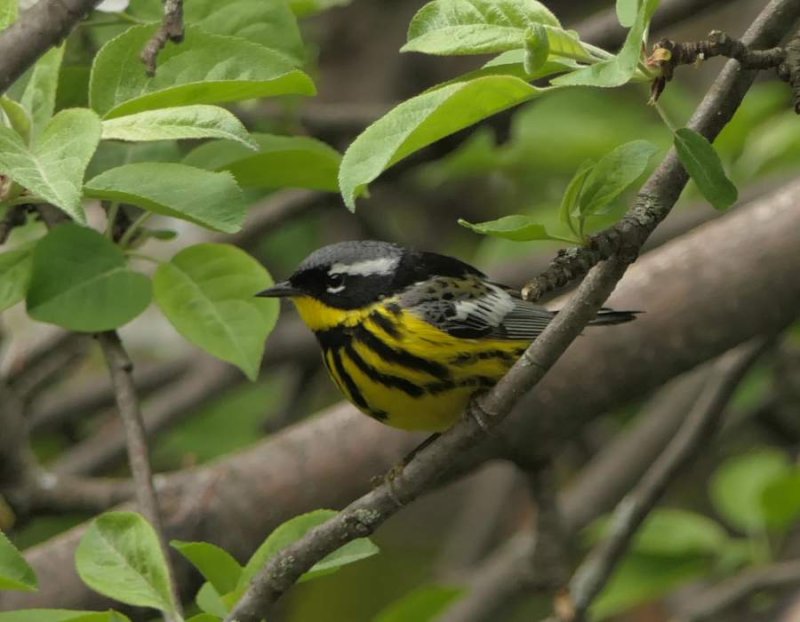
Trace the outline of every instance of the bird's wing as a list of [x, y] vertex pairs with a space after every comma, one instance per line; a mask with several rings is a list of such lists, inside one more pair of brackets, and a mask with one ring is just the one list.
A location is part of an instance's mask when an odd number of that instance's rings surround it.
[[400, 297], [401, 306], [443, 331], [460, 338], [489, 338], [531, 341], [539, 335], [555, 314], [544, 308], [522, 300], [516, 293], [502, 286], [487, 281], [477, 276], [469, 276], [465, 278], [454, 279], [445, 277], [436, 277], [414, 285], [407, 289]]

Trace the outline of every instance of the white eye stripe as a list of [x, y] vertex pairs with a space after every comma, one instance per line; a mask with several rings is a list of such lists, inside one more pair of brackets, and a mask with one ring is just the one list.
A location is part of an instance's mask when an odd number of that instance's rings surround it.
[[327, 288], [327, 292], [333, 294], [339, 293], [345, 289], [345, 285], [344, 284], [334, 287], [329, 287]]
[[364, 276], [383, 275], [391, 274], [394, 270], [399, 262], [399, 258], [395, 257], [386, 257], [361, 261], [351, 264], [335, 263], [329, 268], [328, 275], [340, 274]]

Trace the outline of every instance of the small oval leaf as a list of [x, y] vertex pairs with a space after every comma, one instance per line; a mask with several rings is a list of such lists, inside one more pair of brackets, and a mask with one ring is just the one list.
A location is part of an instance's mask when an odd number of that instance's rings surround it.
[[462, 219], [457, 220], [459, 224], [478, 233], [515, 241], [551, 240], [575, 243], [576, 240], [549, 232], [544, 225], [535, 222], [532, 218], [522, 215], [509, 215], [496, 220], [479, 223], [471, 223]]
[[26, 246], [15, 250], [0, 254], [0, 311], [4, 310], [23, 300], [29, 285], [32, 266], [32, 256], [33, 246]]
[[705, 137], [690, 128], [681, 128], [675, 132], [674, 143], [677, 153], [682, 163], [704, 197], [718, 210], [725, 210], [735, 203], [738, 197], [738, 192], [735, 186], [726, 175], [718, 154]]
[[388, 167], [427, 145], [494, 114], [533, 98], [542, 91], [515, 77], [499, 75], [492, 75], [446, 85], [426, 92], [403, 102], [367, 128], [348, 148], [343, 158], [339, 174], [339, 184], [345, 203], [351, 210], [355, 209], [355, 196], [369, 183]]
[[151, 285], [147, 276], [129, 270], [123, 252], [107, 238], [93, 230], [72, 224], [63, 224], [56, 227], [39, 241], [34, 251], [31, 278], [26, 301], [28, 313], [35, 320], [56, 324], [70, 330], [85, 332], [95, 332], [117, 328], [140, 314], [149, 304], [151, 297]]
[[[301, 538], [312, 529], [324, 523], [336, 515], [337, 511], [321, 509], [291, 518], [276, 528], [255, 552], [244, 568], [237, 587], [237, 592], [243, 592], [255, 576], [275, 554]], [[376, 554], [380, 551], [368, 538], [357, 538], [344, 545], [318, 562], [299, 579], [303, 581], [334, 572], [343, 566]]]
[[105, 171], [85, 184], [84, 192], [87, 196], [133, 204], [156, 213], [189, 221], [216, 231], [232, 233], [240, 229], [245, 217], [246, 207], [243, 195], [231, 174], [226, 172], [212, 172], [177, 163], [163, 163], [143, 162], [125, 165]]
[[226, 594], [235, 588], [243, 569], [239, 564], [227, 551], [210, 543], [202, 542], [192, 542], [172, 541], [170, 544], [192, 563], [211, 584], [219, 594]]
[[29, 148], [18, 134], [9, 128], [0, 127], [0, 170], [29, 191], [62, 209], [79, 223], [85, 224], [85, 216], [81, 203], [81, 190], [84, 173], [100, 140], [101, 128], [100, 120], [95, 113], [87, 109], [68, 109], [60, 112], [54, 116]]
[[170, 587], [167, 566], [154, 529], [141, 515], [131, 512], [109, 512], [92, 521], [78, 545], [75, 555], [77, 571], [83, 581], [91, 588], [99, 593], [124, 603], [137, 606], [151, 607], [174, 614], [175, 608]]
[[4, 533], [0, 530], [0, 590], [34, 591], [38, 589], [37, 579], [33, 570], [21, 554], [8, 539]]
[[189, 105], [186, 106], [147, 111], [105, 120], [102, 125], [102, 138], [107, 140], [148, 141], [208, 138], [227, 139], [237, 142], [252, 150], [257, 149], [257, 145], [239, 119], [230, 112], [221, 107], [208, 105]]
[[212, 170], [226, 170], [232, 173], [241, 187], [276, 188], [286, 188], [291, 187], [334, 192], [338, 190], [338, 173], [341, 156], [335, 149], [320, 141], [309, 137], [297, 136], [282, 136], [267, 134], [252, 134], [258, 146], [258, 153], [245, 149], [241, 145], [227, 141], [210, 142], [196, 148], [184, 158], [184, 163]]
[[278, 300], [257, 298], [256, 294], [272, 284], [272, 279], [262, 265], [243, 251], [230, 245], [218, 244], [199, 244], [183, 250], [170, 261], [160, 266], [154, 275], [154, 293], [156, 302], [166, 317], [187, 340], [217, 357], [236, 365], [253, 381], [257, 376], [266, 338], [276, 322], [278, 313]]
[[159, 55], [159, 63], [157, 75], [150, 79], [142, 69], [138, 56], [159, 25], [134, 26], [107, 43], [95, 57], [90, 80], [90, 99], [92, 108], [105, 118], [113, 118], [147, 110], [193, 104], [210, 104], [286, 94], [313, 95], [315, 90], [311, 79], [282, 54], [242, 38], [210, 34], [195, 26], [187, 27], [182, 45], [167, 46]]

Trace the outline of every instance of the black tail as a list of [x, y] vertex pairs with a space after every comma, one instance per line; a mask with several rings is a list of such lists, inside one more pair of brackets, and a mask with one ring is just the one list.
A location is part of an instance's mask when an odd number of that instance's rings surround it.
[[607, 308], [602, 308], [597, 315], [589, 324], [591, 326], [608, 325], [612, 325], [624, 323], [634, 320], [641, 311], [618, 311]]

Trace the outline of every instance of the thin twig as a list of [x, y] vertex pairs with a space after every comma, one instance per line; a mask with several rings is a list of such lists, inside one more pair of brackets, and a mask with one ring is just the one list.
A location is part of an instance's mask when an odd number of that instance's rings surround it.
[[179, 43], [183, 41], [184, 35], [183, 10], [183, 0], [164, 0], [164, 14], [162, 24], [147, 43], [140, 54], [140, 59], [145, 64], [147, 75], [155, 76], [156, 71], [157, 57], [168, 41]]
[[[578, 532], [616, 504], [652, 463], [652, 456], [668, 442], [680, 425], [704, 382], [706, 371], [705, 366], [671, 382], [657, 392], [642, 408], [634, 423], [615, 437], [602, 452], [593, 457], [576, 479], [562, 494], [560, 499], [566, 536], [573, 539]], [[536, 572], [543, 569], [532, 567], [531, 563], [537, 544], [536, 534], [526, 529], [518, 535], [514, 542], [505, 543], [480, 564], [475, 566], [466, 582], [467, 589], [465, 596], [448, 609], [438, 622], [486, 622], [497, 619], [498, 610], [541, 582]]]
[[116, 331], [109, 331], [98, 334], [98, 340], [108, 367], [115, 393], [119, 414], [125, 428], [129, 462], [135, 486], [137, 504], [139, 509], [157, 532], [170, 575], [170, 583], [176, 607], [180, 610], [180, 601], [162, 520], [154, 485], [142, 415], [132, 376], [132, 363]]
[[616, 507], [611, 519], [610, 535], [594, 549], [576, 571], [570, 583], [570, 595], [574, 607], [569, 622], [580, 622], [584, 619], [590, 605], [603, 588], [626, 551], [637, 530], [678, 473], [682, 471], [704, 446], [718, 426], [721, 415], [739, 384], [749, 369], [770, 345], [771, 340], [763, 340], [743, 346], [723, 357], [714, 366], [712, 377], [676, 435], [635, 486]]
[[704, 591], [694, 595], [676, 615], [676, 622], [702, 622], [706, 620], [717, 619], [719, 615], [737, 605], [759, 591], [784, 587], [795, 587], [800, 584], [800, 560], [793, 560], [774, 563], [763, 567], [749, 569]]
[[[666, 177], [672, 177], [671, 188], [681, 190], [688, 178], [672, 149], [667, 157], [641, 190], [633, 207], [618, 223], [590, 237], [585, 246], [561, 251], [545, 271], [527, 283], [522, 289], [523, 296], [530, 300], [538, 300], [545, 294], [583, 275], [593, 266], [611, 256], [621, 256], [633, 262], [642, 244], [669, 212], [677, 197], [663, 191], [659, 192], [655, 186], [663, 184]], [[700, 130], [709, 141], [713, 140], [738, 106], [755, 77], [755, 70], [743, 70], [737, 61], [727, 63], [688, 126]], [[764, 47], [776, 44], [791, 28], [797, 19], [796, 8], [789, 1], [777, 2], [773, 0], [762, 12], [742, 38], [742, 44], [751, 47]]]

